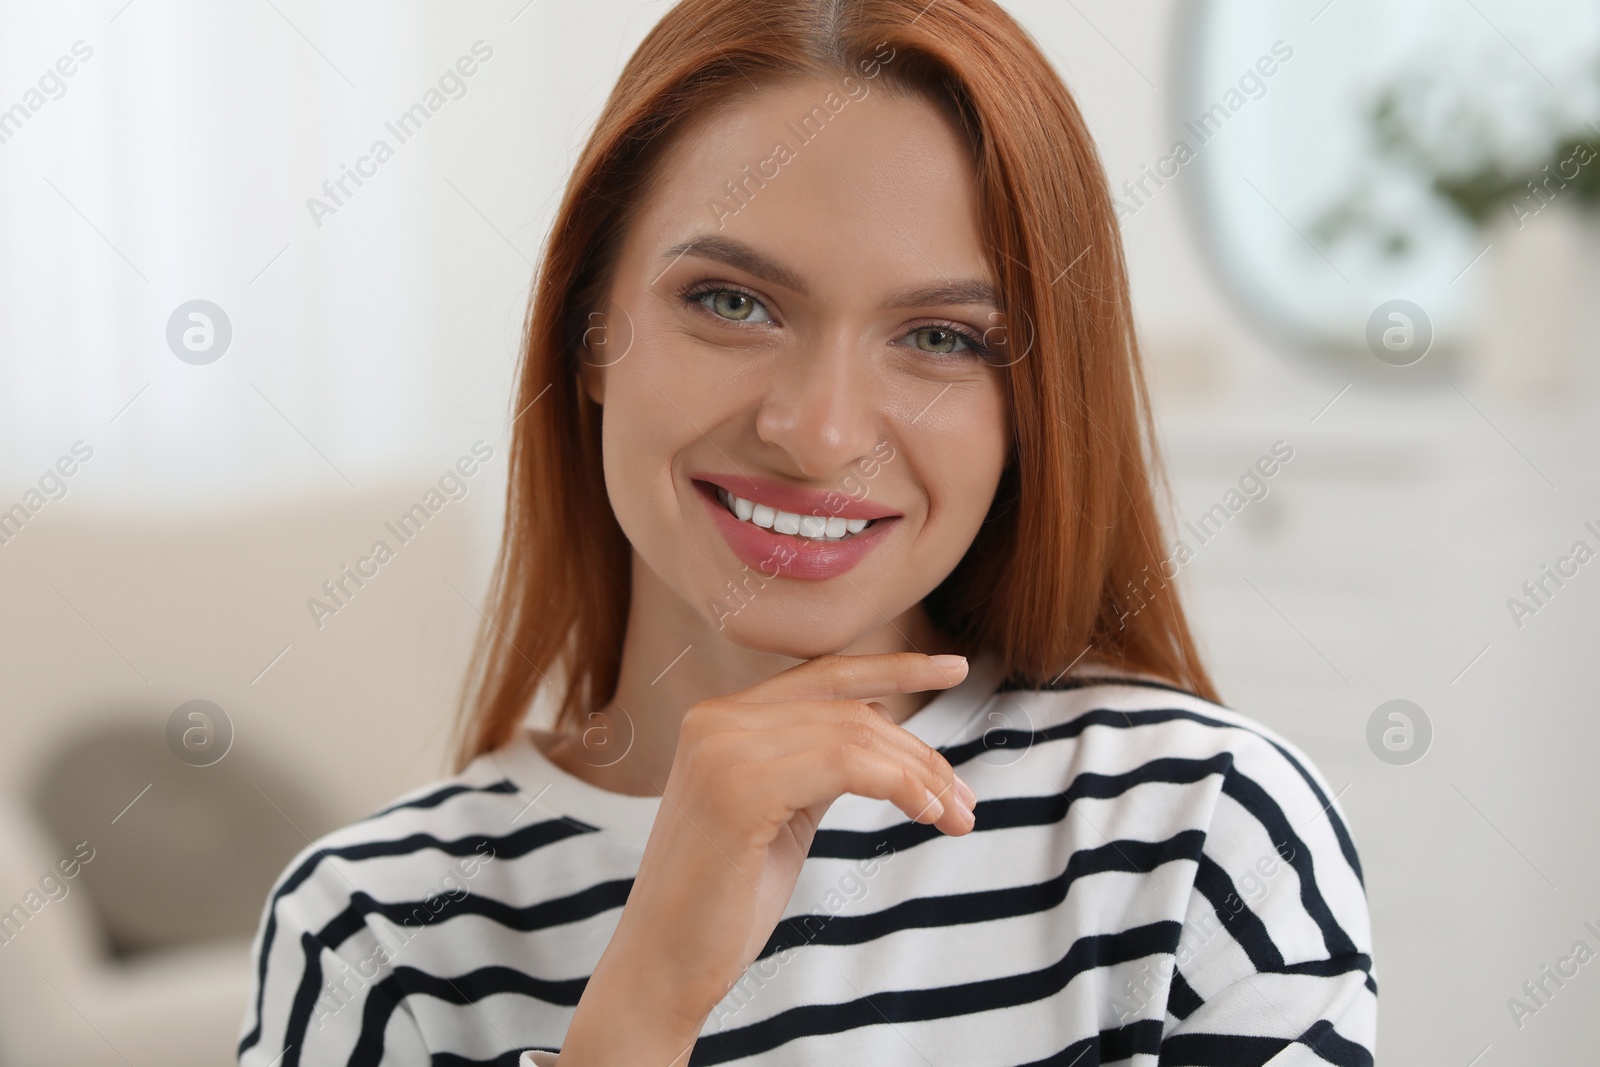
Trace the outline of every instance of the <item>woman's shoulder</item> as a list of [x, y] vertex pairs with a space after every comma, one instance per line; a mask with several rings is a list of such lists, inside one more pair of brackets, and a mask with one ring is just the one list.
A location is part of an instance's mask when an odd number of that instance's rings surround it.
[[481, 864], [505, 853], [506, 841], [530, 821], [517, 822], [530, 800], [499, 768], [491, 755], [479, 757], [454, 774], [440, 776], [398, 794], [369, 813], [312, 838], [284, 867], [268, 893], [267, 909], [292, 899], [301, 911], [325, 914], [345, 908], [359, 893], [385, 897], [402, 888], [423, 896], [450, 891], [452, 878], [473, 877]]
[[1210, 789], [1189, 796], [1213, 795], [1211, 820], [1264, 822], [1280, 833], [1302, 830], [1308, 838], [1327, 838], [1326, 845], [1342, 856], [1360, 882], [1359, 861], [1334, 790], [1316, 763], [1298, 744], [1250, 716], [1154, 675], [1089, 665], [1046, 685], [1030, 684], [1012, 675], [1002, 680], [995, 694], [1002, 717], [1017, 720], [1036, 744], [1049, 741], [1076, 741], [1062, 750], [1073, 780], [1089, 775], [1097, 789], [1110, 788], [1106, 780], [1179, 785], [1210, 785]]
[[1124, 750], [1155, 757], [1244, 759], [1264, 769], [1302, 779], [1308, 787], [1325, 791], [1327, 783], [1306, 753], [1294, 742], [1249, 715], [1212, 700], [1159, 676], [1093, 665], [1046, 684], [1029, 683], [1012, 674], [998, 684], [994, 700], [1021, 713], [1028, 729], [1055, 737], [1079, 737], [1096, 730], [1108, 751]]

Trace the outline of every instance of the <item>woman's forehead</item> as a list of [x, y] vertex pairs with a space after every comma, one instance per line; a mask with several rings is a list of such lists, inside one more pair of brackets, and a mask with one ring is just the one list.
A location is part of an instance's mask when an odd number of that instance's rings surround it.
[[664, 170], [636, 220], [646, 256], [712, 234], [747, 243], [791, 264], [850, 264], [896, 275], [895, 289], [909, 276], [937, 279], [987, 277], [976, 176], [964, 137], [939, 108], [919, 96], [893, 95], [856, 79], [854, 97], [839, 83], [816, 79], [746, 94], [689, 127], [659, 163]]

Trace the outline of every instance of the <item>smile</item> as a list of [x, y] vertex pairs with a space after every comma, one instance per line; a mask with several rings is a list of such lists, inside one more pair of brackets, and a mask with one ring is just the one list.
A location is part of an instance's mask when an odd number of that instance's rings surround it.
[[[767, 576], [816, 581], [839, 577], [856, 566], [898, 527], [906, 516], [874, 501], [843, 499], [758, 478], [739, 478], [770, 503], [743, 498], [712, 479], [725, 480], [725, 475], [691, 475], [691, 482], [714, 525], [736, 557], [749, 568]], [[792, 508], [834, 512], [830, 515], [806, 514]]]
[[827, 542], [846, 540], [870, 526], [875, 520], [807, 515], [781, 510], [740, 497], [719, 486], [716, 490], [718, 500], [740, 520], [777, 533], [792, 535], [811, 540]]

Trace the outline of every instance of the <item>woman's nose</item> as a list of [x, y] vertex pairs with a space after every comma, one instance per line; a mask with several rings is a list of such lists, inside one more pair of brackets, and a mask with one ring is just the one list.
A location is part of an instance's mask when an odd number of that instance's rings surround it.
[[785, 451], [796, 472], [818, 479], [834, 474], [859, 457], [870, 453], [880, 436], [882, 391], [861, 340], [837, 331], [825, 339], [795, 351], [792, 357], [776, 363], [757, 418], [757, 434], [765, 441]]

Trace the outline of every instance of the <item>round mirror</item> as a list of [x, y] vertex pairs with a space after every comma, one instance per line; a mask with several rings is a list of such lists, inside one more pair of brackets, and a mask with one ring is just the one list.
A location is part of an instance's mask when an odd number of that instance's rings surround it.
[[1422, 0], [1397, 6], [1376, 0], [1318, 0], [1275, 6], [1231, 0], [1199, 0], [1181, 10], [1175, 29], [1175, 91], [1170, 103], [1172, 148], [1133, 187], [1118, 191], [1126, 212], [1160, 183], [1179, 181], [1206, 250], [1226, 290], [1265, 332], [1289, 348], [1333, 357], [1348, 365], [1416, 362], [1422, 343], [1445, 355], [1460, 346], [1474, 300], [1483, 299], [1483, 259], [1506, 226], [1515, 229], [1559, 200], [1592, 207], [1600, 194], [1600, 42], [1600, 6], [1560, 0]]

